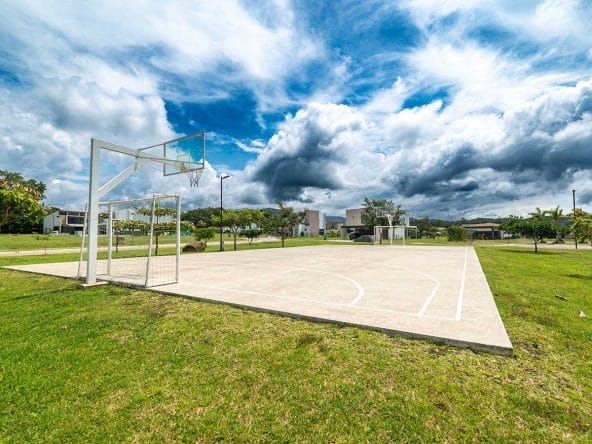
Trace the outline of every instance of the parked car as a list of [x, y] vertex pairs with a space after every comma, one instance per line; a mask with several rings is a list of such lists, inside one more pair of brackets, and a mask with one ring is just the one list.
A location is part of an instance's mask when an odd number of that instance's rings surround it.
[[352, 240], [355, 242], [365, 242], [374, 243], [374, 239], [372, 235], [361, 235]]

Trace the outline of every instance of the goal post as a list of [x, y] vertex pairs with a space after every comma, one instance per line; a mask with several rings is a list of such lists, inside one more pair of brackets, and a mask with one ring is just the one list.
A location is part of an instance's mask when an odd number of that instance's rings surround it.
[[[180, 196], [176, 194], [156, 194], [151, 197], [127, 200], [117, 200], [99, 203], [97, 234], [106, 239], [105, 257], [97, 259], [95, 269], [97, 278], [146, 287], [175, 283], [179, 281], [180, 255], [181, 217]], [[79, 278], [85, 260], [90, 261], [90, 249], [84, 254], [84, 235], [83, 237], [79, 268]], [[129, 253], [128, 258], [116, 259], [114, 253], [124, 250]], [[162, 248], [167, 249], [168, 254], [162, 255]], [[174, 245], [174, 255], [169, 252]], [[168, 242], [174, 236], [174, 242]]]

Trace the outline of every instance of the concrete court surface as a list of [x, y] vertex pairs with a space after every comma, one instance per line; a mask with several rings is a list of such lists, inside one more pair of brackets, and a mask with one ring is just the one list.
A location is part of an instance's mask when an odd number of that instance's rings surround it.
[[[179, 295], [313, 320], [322, 320], [365, 327], [407, 337], [435, 339], [449, 344], [511, 356], [512, 347], [474, 249], [470, 247], [362, 245], [326, 246], [266, 249], [204, 254], [188, 254], [181, 256], [180, 282], [152, 288], [158, 292]], [[67, 277], [76, 277], [78, 263], [57, 263], [7, 267], [14, 269]], [[164, 257], [157, 257], [153, 269], [159, 269], [158, 261], [171, 260]], [[117, 259], [123, 266], [136, 259]]]

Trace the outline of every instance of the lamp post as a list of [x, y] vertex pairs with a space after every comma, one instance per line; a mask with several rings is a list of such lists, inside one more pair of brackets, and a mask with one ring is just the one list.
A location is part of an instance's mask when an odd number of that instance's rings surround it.
[[[576, 213], [576, 190], [574, 189], [572, 190], [573, 202], [573, 219], [575, 223]], [[578, 248], [577, 236], [575, 232], [576, 231], [574, 228], [574, 235], [575, 249], [579, 249]]]
[[230, 177], [230, 175], [226, 173], [221, 173], [220, 176], [220, 252], [224, 251], [223, 242], [223, 180], [229, 177]]

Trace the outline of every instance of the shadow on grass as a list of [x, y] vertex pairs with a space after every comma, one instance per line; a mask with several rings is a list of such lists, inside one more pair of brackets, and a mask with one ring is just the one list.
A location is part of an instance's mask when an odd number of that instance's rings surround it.
[[559, 251], [552, 251], [548, 250], [540, 249], [535, 253], [534, 248], [530, 249], [522, 248], [510, 247], [508, 248], [499, 248], [502, 250], [510, 253], [517, 254], [523, 254], [536, 256], [549, 255], [559, 255], [563, 252]]
[[22, 295], [1, 301], [0, 303], [7, 303], [25, 299], [29, 299], [46, 296], [61, 295], [74, 291], [78, 291], [78, 288], [69, 287], [61, 288], [49, 291], [41, 291], [33, 293], [27, 294]]
[[592, 280], [592, 275], [577, 274], [573, 273], [575, 274], [564, 274], [560, 276], [562, 276], [576, 279], [587, 280]]

